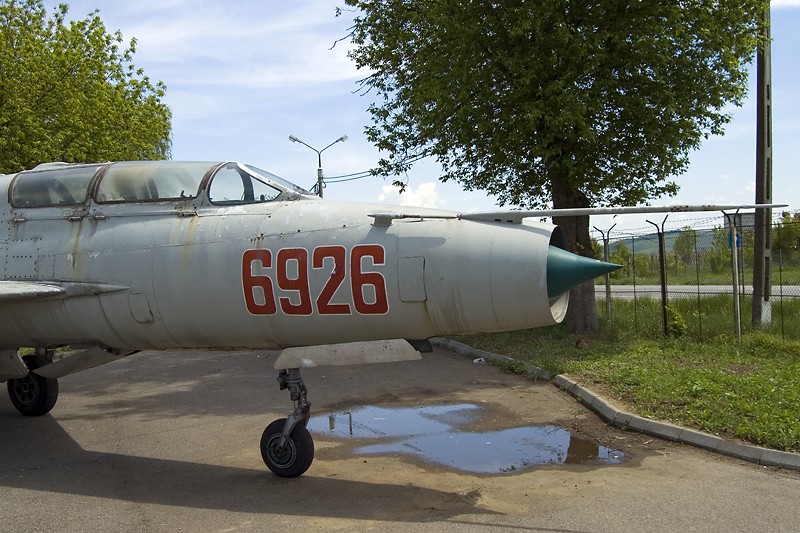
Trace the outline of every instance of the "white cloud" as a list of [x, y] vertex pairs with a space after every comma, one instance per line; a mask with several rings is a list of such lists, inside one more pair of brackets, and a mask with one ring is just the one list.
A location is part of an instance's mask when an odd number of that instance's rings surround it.
[[408, 188], [401, 194], [399, 188], [393, 185], [384, 185], [381, 193], [378, 198], [378, 202], [406, 206], [436, 208], [440, 206], [442, 202], [436, 190], [437, 182], [423, 182], [416, 188]]
[[[256, 87], [261, 88], [317, 85], [363, 77], [346, 55], [348, 43], [333, 44], [346, 35], [350, 22], [345, 18], [335, 19], [335, 6], [326, 0], [308, 0], [278, 7], [271, 2], [249, 1], [225, 3], [220, 2], [175, 0], [135, 2], [113, 8], [95, 0], [109, 32], [120, 28], [126, 41], [135, 36], [137, 43], [136, 64], [151, 64], [147, 74], [166, 82], [168, 86], [185, 85]], [[85, 0], [75, 0], [70, 11], [73, 18], [81, 18], [97, 5]]]

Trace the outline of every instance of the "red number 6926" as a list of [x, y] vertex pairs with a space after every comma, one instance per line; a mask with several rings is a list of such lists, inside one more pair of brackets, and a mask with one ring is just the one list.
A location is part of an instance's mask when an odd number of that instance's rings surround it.
[[[358, 314], [384, 314], [388, 312], [388, 301], [385, 278], [382, 273], [368, 269], [385, 264], [385, 250], [381, 245], [355, 245], [350, 251], [348, 263], [346, 247], [340, 246], [319, 246], [314, 249], [309, 264], [309, 251], [304, 248], [284, 248], [277, 251], [273, 265], [273, 253], [267, 249], [246, 250], [242, 257], [242, 284], [246, 308], [252, 315], [275, 315], [280, 307], [282, 314], [308, 316], [315, 312], [321, 315], [346, 315], [352, 313], [351, 303]], [[312, 301], [310, 281], [312, 271], [332, 267], [331, 274], [319, 293]], [[348, 301], [332, 302], [340, 287], [344, 284], [348, 273], [350, 281]]]

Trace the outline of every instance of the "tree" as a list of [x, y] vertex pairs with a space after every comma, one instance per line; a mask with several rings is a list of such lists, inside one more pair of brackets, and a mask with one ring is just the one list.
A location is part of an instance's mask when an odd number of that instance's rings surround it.
[[592, 253], [592, 257], [596, 259], [603, 260], [604, 256], [604, 246], [595, 238], [591, 238]]
[[153, 84], [140, 68], [136, 68], [132, 61], [135, 50], [135, 39], [125, 49], [120, 31], [108, 34], [97, 10], [84, 19], [67, 23], [68, 5], [60, 4], [49, 16], [41, 0], [0, 0], [0, 160], [0, 172], [15, 172], [48, 161], [84, 162], [123, 159], [164, 159], [170, 156], [171, 111], [162, 101], [166, 87], [160, 82]]
[[728, 229], [723, 227], [716, 227], [712, 229], [713, 239], [710, 249], [705, 253], [703, 258], [706, 265], [714, 273], [719, 273], [732, 269], [732, 256], [730, 248], [730, 233]]
[[[498, 196], [500, 203], [535, 208], [551, 202], [555, 208], [637, 204], [658, 196], [674, 194], [679, 187], [669, 179], [687, 169], [688, 155], [707, 136], [721, 133], [729, 118], [725, 105], [740, 104], [746, 90], [747, 66], [758, 40], [757, 18], [768, 0], [674, 0], [662, 2], [543, 0], [458, 1], [454, 0], [345, 0], [356, 9], [350, 55], [358, 67], [371, 69], [361, 86], [379, 96], [369, 108], [374, 123], [367, 129], [368, 138], [388, 154], [378, 165], [383, 175], [404, 174], [419, 157], [432, 156], [443, 166], [442, 180], [458, 181], [467, 189], [483, 189]], [[573, 291], [568, 320], [574, 332], [597, 330], [593, 287], [586, 283]], [[555, 218], [565, 230], [572, 251], [591, 255], [588, 217]]]
[[628, 277], [631, 273], [630, 271], [633, 264], [631, 250], [624, 240], [618, 240], [610, 247], [610, 262], [622, 265], [622, 269], [616, 271], [611, 274], [612, 278], [617, 278]]
[[689, 267], [696, 269], [698, 264], [697, 237], [696, 233], [690, 226], [685, 226], [679, 230], [673, 242], [673, 248], [675, 263], [674, 269], [676, 274], [683, 273]]
[[794, 260], [800, 248], [800, 213], [790, 214], [792, 213], [784, 212], [779, 222], [772, 228], [772, 242], [773, 260], [777, 262], [783, 262], [788, 263]]

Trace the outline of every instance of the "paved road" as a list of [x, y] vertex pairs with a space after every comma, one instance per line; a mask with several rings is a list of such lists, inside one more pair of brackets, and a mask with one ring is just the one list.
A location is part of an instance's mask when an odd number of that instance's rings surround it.
[[[731, 285], [703, 285], [699, 286], [695, 285], [668, 285], [668, 294], [669, 298], [697, 297], [698, 293], [702, 296], [725, 294], [732, 294], [733, 290]], [[636, 297], [648, 297], [660, 299], [661, 295], [661, 285], [612, 285], [612, 298], [632, 299]], [[796, 285], [772, 286], [772, 298], [776, 301], [781, 297], [785, 298], [789, 297], [793, 298], [800, 297], [800, 286]], [[595, 293], [597, 298], [605, 298], [605, 285], [595, 285]], [[752, 286], [744, 286], [744, 294], [752, 295]]]
[[[553, 465], [508, 473], [475, 474], [394, 453], [364, 456], [353, 453], [365, 440], [316, 435], [317, 459], [303, 478], [290, 480], [273, 477], [262, 464], [257, 444], [265, 424], [290, 410], [287, 394], [277, 390], [271, 365], [274, 355], [221, 355], [203, 352], [144, 353], [61, 380], [61, 399], [51, 415], [31, 420], [17, 415], [7, 398], [0, 399], [0, 531], [153, 531], [263, 531], [279, 529], [357, 531], [525, 531], [594, 532], [633, 531], [798, 531], [800, 476], [746, 464], [690, 448], [609, 428], [553, 387], [472, 363], [471, 359], [438, 350], [421, 361], [388, 365], [311, 369], [304, 373], [316, 415], [364, 405], [416, 407], [468, 402], [482, 409], [468, 430], [482, 432], [553, 422], [579, 435], [624, 452], [631, 459], [620, 465]], [[487, 442], [487, 455], [497, 454]]]

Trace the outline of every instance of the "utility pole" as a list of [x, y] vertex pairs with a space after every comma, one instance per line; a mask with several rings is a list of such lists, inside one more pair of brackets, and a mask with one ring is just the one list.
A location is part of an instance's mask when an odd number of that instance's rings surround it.
[[[755, 203], [772, 204], [772, 140], [771, 63], [771, 47], [770, 8], [768, 2], [761, 21], [762, 41], [757, 50], [757, 101]], [[771, 235], [772, 209], [755, 209], [754, 244], [753, 292], [752, 305], [752, 324], [755, 328], [771, 323]]]

